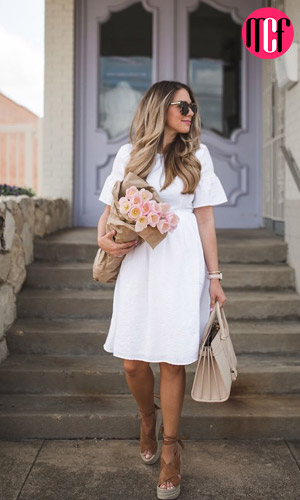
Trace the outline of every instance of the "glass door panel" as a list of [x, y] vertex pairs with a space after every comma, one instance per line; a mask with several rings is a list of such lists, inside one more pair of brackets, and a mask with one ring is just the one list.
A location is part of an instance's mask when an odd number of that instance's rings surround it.
[[104, 129], [111, 140], [117, 137], [128, 133], [132, 117], [143, 94], [152, 85], [152, 14], [146, 11], [139, 2], [127, 8], [112, 14], [107, 21], [99, 25], [98, 107], [98, 127]]
[[234, 130], [241, 127], [241, 26], [234, 22], [230, 14], [224, 13], [202, 2], [196, 10], [189, 13], [189, 59], [188, 76], [189, 84], [195, 93], [199, 102], [203, 128], [211, 130], [224, 137], [229, 138]]

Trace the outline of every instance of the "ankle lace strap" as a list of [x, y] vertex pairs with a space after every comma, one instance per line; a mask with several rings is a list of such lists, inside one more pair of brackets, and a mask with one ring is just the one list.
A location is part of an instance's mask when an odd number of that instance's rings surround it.
[[163, 444], [167, 445], [174, 444], [177, 442], [181, 445], [182, 448], [184, 448], [184, 444], [182, 440], [177, 436], [169, 436], [163, 435]]
[[167, 436], [164, 432], [164, 428], [162, 424], [161, 430], [163, 434], [163, 444], [168, 445], [174, 444], [177, 442], [180, 444], [183, 449], [184, 449], [184, 445], [183, 441], [179, 438], [179, 435], [173, 436]]
[[155, 407], [157, 410], [161, 409], [155, 402], [152, 409], [153, 410], [147, 411], [149, 412], [144, 412], [140, 410], [139, 411], [140, 413], [143, 417], [150, 416], [155, 413]]

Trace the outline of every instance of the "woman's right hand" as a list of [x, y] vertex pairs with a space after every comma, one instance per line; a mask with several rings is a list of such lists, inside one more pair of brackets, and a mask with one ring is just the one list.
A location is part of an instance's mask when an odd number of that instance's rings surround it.
[[120, 243], [116, 243], [113, 239], [116, 230], [112, 230], [101, 237], [97, 240], [99, 247], [109, 254], [117, 257], [121, 257], [126, 254], [130, 252], [134, 248], [135, 248], [139, 241], [136, 240], [128, 242]]

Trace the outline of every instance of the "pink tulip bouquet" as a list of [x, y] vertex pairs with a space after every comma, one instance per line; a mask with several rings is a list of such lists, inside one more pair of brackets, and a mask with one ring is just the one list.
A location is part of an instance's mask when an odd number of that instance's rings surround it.
[[[163, 202], [154, 187], [149, 185], [146, 180], [132, 172], [128, 172], [125, 176], [122, 181], [116, 181], [112, 190], [113, 199], [111, 205], [110, 213], [106, 223], [106, 232], [114, 230], [115, 234], [113, 238], [116, 243], [122, 243], [136, 240], [139, 243], [145, 242], [153, 249], [163, 241], [167, 236], [167, 232], [173, 232], [177, 225], [180, 219], [175, 213], [170, 212], [170, 205]], [[120, 268], [122, 260], [125, 258], [126, 254], [119, 258], [99, 248], [96, 255], [93, 266], [93, 280], [107, 283], [112, 283], [116, 281]]]
[[119, 200], [119, 210], [121, 214], [127, 218], [130, 223], [135, 222], [134, 227], [135, 231], [138, 232], [143, 230], [148, 226], [155, 227], [163, 234], [169, 231], [172, 233], [177, 226], [179, 218], [175, 213], [170, 212], [170, 206], [168, 203], [158, 202], [153, 199], [153, 194], [148, 190], [144, 188], [139, 189], [133, 185], [126, 189], [125, 196], [122, 196]]

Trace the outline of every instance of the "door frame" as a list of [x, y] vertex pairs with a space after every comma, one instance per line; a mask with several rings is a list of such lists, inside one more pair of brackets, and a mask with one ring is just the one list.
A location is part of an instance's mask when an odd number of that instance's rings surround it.
[[[181, 0], [177, 2], [173, 0], [142, 0], [142, 6], [153, 13], [153, 51], [152, 82], [164, 79], [175, 79], [186, 81], [186, 74], [188, 62], [188, 37], [187, 26], [183, 26], [182, 21], [176, 13], [182, 9], [184, 17], [184, 23], [188, 23], [188, 12], [197, 8], [200, 0]], [[85, 51], [87, 41], [84, 37], [87, 30], [87, 0], [75, 0], [75, 59], [74, 138], [73, 198], [72, 209], [74, 226], [82, 226], [82, 216], [84, 208], [85, 179], [83, 166], [86, 159], [86, 151], [85, 136], [87, 124], [86, 119]], [[239, 172], [237, 187], [229, 193], [228, 198], [234, 208], [236, 201], [241, 195], [246, 194], [250, 175], [249, 165], [244, 165], [234, 148], [239, 135], [247, 132], [249, 115], [247, 111], [249, 94], [247, 74], [252, 61], [252, 74], [256, 95], [255, 103], [257, 110], [261, 109], [262, 94], [261, 69], [261, 61], [253, 57], [251, 62], [249, 52], [242, 45], [243, 55], [242, 77], [243, 81], [241, 92], [242, 119], [241, 128], [234, 131], [230, 139], [219, 137], [213, 132], [203, 129], [201, 141], [207, 145], [214, 158], [226, 161], [232, 170]], [[262, 227], [262, 201], [261, 168], [262, 162], [261, 153], [262, 149], [261, 124], [261, 119], [257, 119], [255, 131], [255, 149], [256, 181], [255, 190], [256, 194], [255, 207], [255, 225], [248, 227]], [[241, 22], [246, 14], [245, 9], [245, 3], [238, 0], [204, 0], [208, 5], [221, 11], [231, 14], [234, 20]], [[125, 0], [121, 2], [116, 0], [107, 0], [109, 4], [108, 13], [120, 10], [134, 4], [137, 0]], [[112, 162], [115, 149], [125, 142], [123, 137], [115, 141], [109, 141], [110, 147], [107, 152], [107, 161]], [[253, 10], [261, 5], [261, 0], [253, 0]], [[186, 62], [182, 64], [182, 56]], [[181, 71], [184, 67], [185, 74]], [[257, 118], [260, 113], [256, 112]], [[175, 38], [175, 29], [177, 34]]]

